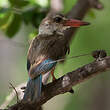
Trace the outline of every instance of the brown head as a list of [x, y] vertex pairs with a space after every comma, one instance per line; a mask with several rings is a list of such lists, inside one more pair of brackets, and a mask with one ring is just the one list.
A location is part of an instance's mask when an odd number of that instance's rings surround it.
[[39, 30], [39, 34], [44, 34], [48, 35], [57, 34], [62, 34], [64, 30], [68, 29], [66, 28], [74, 27], [78, 27], [86, 25], [90, 25], [88, 24], [90, 23], [82, 21], [74, 19], [69, 19], [64, 16], [61, 14], [54, 14], [56, 13], [52, 14], [54, 13], [50, 14], [44, 19], [43, 20], [40, 25]]

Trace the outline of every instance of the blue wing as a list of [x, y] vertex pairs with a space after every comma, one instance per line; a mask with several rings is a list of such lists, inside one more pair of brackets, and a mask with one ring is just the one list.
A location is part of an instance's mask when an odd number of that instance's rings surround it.
[[39, 75], [37, 78], [33, 79], [29, 79], [28, 83], [27, 84], [27, 85], [23, 99], [23, 101], [33, 101], [37, 100], [40, 96], [41, 94], [42, 80], [42, 75]]
[[49, 58], [47, 59], [46, 59], [39, 64], [38, 65], [36, 64], [31, 67], [29, 73], [30, 78], [33, 79], [38, 76], [38, 75], [47, 73], [49, 71], [55, 66], [56, 66], [56, 63], [58, 62], [53, 61], [53, 60]]
[[48, 72], [49, 71], [55, 66], [57, 62], [55, 62], [51, 59], [47, 58], [49, 59], [46, 59], [39, 64], [37, 66], [36, 64], [31, 67], [33, 68], [30, 68], [29, 72], [29, 76], [30, 76], [29, 80], [27, 84], [26, 90], [23, 98], [24, 101], [34, 101], [38, 99], [41, 95], [42, 81], [42, 72], [43, 74]]

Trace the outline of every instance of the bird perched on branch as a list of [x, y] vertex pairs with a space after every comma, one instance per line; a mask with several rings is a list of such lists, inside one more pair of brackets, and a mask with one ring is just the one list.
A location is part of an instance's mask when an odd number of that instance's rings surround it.
[[[50, 71], [52, 75], [54, 81], [55, 79], [54, 74], [54, 70], [57, 63], [55, 61], [61, 58], [64, 58], [67, 52], [69, 52], [69, 45], [64, 35], [64, 31], [69, 28], [72, 27], [79, 27], [84, 25], [88, 25], [90, 23], [82, 21], [73, 19], [69, 19], [64, 16], [61, 14], [51, 13], [42, 21], [39, 27], [39, 32], [37, 37], [35, 37], [30, 45], [28, 52], [27, 59], [27, 68], [29, 76], [29, 80], [27, 84], [27, 85], [23, 99], [25, 101], [33, 101], [38, 100], [41, 94], [42, 84], [42, 75], [43, 75]], [[68, 37], [67, 35], [66, 37]]]

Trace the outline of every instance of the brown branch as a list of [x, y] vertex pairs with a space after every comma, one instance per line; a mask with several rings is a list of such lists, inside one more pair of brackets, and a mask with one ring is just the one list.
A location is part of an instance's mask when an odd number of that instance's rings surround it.
[[[74, 5], [70, 12], [67, 13], [68, 18], [74, 18], [82, 20], [89, 10], [90, 9], [92, 8], [101, 9], [103, 8], [102, 4], [98, 1], [100, 0], [78, 0], [78, 1], [75, 6]], [[75, 28], [72, 28], [68, 29], [65, 33], [65, 37], [68, 41], [69, 43], [71, 40], [73, 36], [74, 38], [74, 35], [77, 29]]]
[[5, 108], [10, 104], [15, 97], [16, 96], [15, 89], [16, 89], [17, 92], [20, 99], [22, 99], [23, 95], [24, 95], [22, 91], [21, 92], [21, 87], [24, 87], [26, 85], [26, 81], [25, 83], [22, 83], [16, 87], [15, 88], [11, 93], [7, 96], [5, 97], [7, 97], [3, 103], [3, 104], [0, 105], [0, 109]]
[[69, 91], [70, 89], [71, 91], [71, 87], [76, 85], [80, 83], [81, 82], [86, 81], [84, 80], [92, 77], [95, 75], [105, 71], [110, 70], [110, 56], [109, 56], [107, 57], [106, 57], [98, 61], [95, 61], [91, 63], [81, 67], [74, 71], [70, 72], [58, 79], [56, 81], [45, 86], [44, 90], [43, 90], [41, 99], [38, 104], [41, 105], [43, 104], [53, 97], [57, 95], [65, 93]]
[[16, 89], [13, 85], [12, 83], [9, 83], [11, 87], [9, 88], [13, 88], [16, 94], [17, 100], [17, 104], [19, 102], [19, 98], [18, 93]]
[[100, 60], [96, 60], [93, 62], [89, 64], [87, 64], [79, 68], [74, 71], [70, 72], [56, 80], [55, 82], [50, 83], [45, 86], [44, 87], [42, 91], [42, 94], [40, 100], [38, 102], [30, 103], [26, 103], [22, 102], [22, 101], [14, 105], [9, 108], [11, 110], [33, 110], [38, 107], [36, 106], [39, 105], [39, 106], [45, 103], [52, 98], [57, 95], [66, 93], [67, 92], [71, 89], [71, 87], [76, 85], [90, 78], [91, 78], [96, 75], [105, 71], [110, 70], [110, 56], [102, 58]]

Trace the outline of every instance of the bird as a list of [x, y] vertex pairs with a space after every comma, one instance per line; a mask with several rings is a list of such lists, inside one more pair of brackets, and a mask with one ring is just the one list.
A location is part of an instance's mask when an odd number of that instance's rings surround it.
[[69, 44], [66, 39], [68, 39], [64, 35], [64, 31], [72, 27], [78, 27], [86, 25], [89, 25], [89, 22], [87, 22], [75, 19], [69, 19], [62, 14], [58, 13], [50, 13], [43, 19], [40, 25], [38, 30], [38, 34], [32, 41], [29, 48], [27, 56], [27, 68], [29, 79], [27, 83], [27, 84], [23, 99], [25, 101], [30, 101], [32, 102], [37, 100], [40, 98], [42, 90], [42, 76], [48, 72], [50, 72], [54, 81], [56, 79], [54, 75], [54, 71], [57, 64], [56, 60], [60, 59], [65, 57], [66, 53], [70, 51]]

